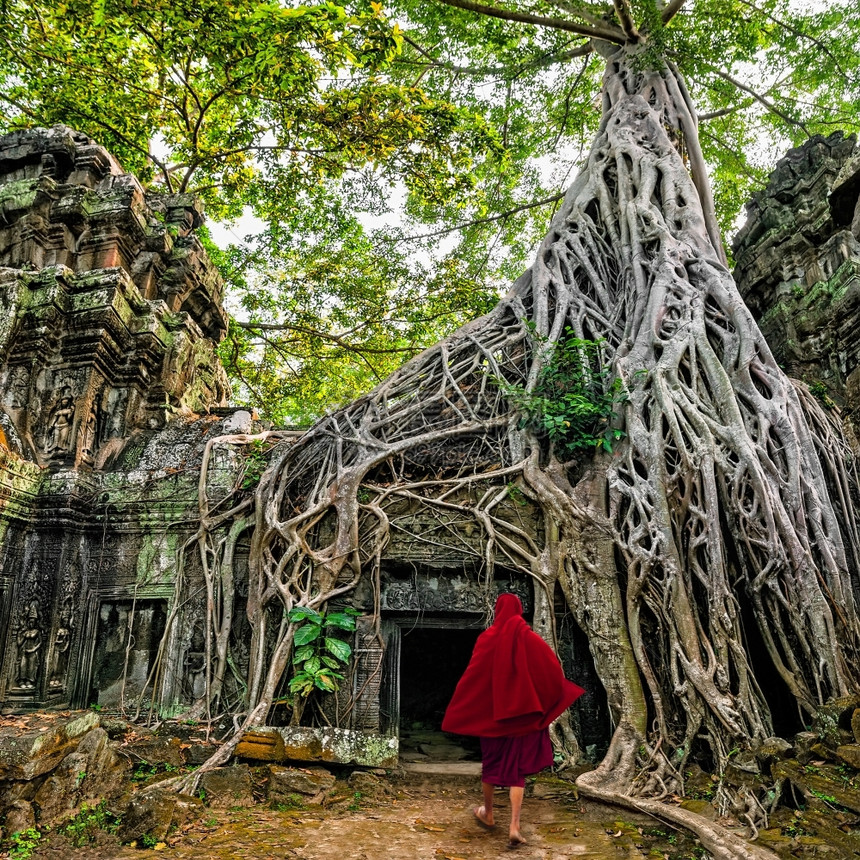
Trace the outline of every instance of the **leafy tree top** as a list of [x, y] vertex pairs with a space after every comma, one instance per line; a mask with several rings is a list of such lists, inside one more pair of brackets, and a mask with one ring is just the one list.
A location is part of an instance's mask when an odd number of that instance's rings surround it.
[[237, 383], [237, 397], [261, 405], [277, 421], [303, 421], [365, 389], [415, 352], [486, 309], [526, 264], [599, 121], [601, 63], [596, 44], [640, 42], [680, 68], [699, 107], [701, 145], [710, 165], [720, 226], [730, 230], [751, 190], [761, 185], [777, 153], [815, 133], [857, 129], [860, 112], [860, 60], [854, 48], [860, 28], [860, 8], [848, 0], [807, 7], [796, 0], [616, 0], [612, 3], [448, 0], [295, 4], [246, 0], [6, 0], [0, 46], [0, 124], [5, 128], [63, 122], [90, 133], [151, 185], [199, 193], [214, 221], [234, 219], [249, 208], [265, 225], [258, 235], [216, 255], [231, 288], [235, 322], [222, 353]]

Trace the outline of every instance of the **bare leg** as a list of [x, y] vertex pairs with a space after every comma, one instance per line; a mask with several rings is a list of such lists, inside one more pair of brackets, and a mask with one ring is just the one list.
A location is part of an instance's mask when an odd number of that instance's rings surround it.
[[490, 783], [482, 782], [483, 799], [484, 801], [483, 805], [475, 808], [474, 813], [477, 820], [486, 827], [494, 827], [493, 799], [494, 795], [494, 786]]
[[512, 786], [510, 790], [511, 816], [510, 820], [509, 841], [509, 846], [514, 847], [526, 841], [520, 831], [520, 817], [524, 794], [524, 787]]

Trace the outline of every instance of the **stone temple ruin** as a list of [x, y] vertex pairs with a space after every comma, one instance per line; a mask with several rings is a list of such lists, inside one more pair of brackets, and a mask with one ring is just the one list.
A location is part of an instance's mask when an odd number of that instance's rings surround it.
[[[203, 214], [193, 196], [149, 193], [94, 141], [65, 127], [14, 132], [0, 139], [0, 483], [0, 709], [6, 712], [95, 705], [176, 715], [202, 695], [204, 587], [200, 559], [178, 551], [198, 529], [200, 466], [209, 442], [224, 434], [261, 430], [251, 413], [227, 407], [228, 385], [216, 351], [228, 323], [221, 304], [222, 282], [195, 233]], [[780, 161], [767, 189], [755, 196], [734, 248], [739, 286], [784, 368], [839, 405], [856, 439], [860, 382], [860, 158], [854, 140], [838, 134], [815, 138]], [[529, 615], [536, 599], [528, 580], [499, 568], [489, 589], [481, 580], [479, 537], [405, 512], [383, 557], [380, 597], [382, 645], [359, 619], [350, 677], [345, 682], [356, 701], [342, 727], [394, 738], [410, 722], [437, 724], [499, 588], [519, 592]], [[576, 711], [581, 744], [599, 748], [609, 740], [608, 714], [584, 636], [561, 605], [554, 607], [566, 672], [589, 690]], [[216, 445], [203, 492], [213, 506], [241, 481], [245, 465], [241, 449]], [[244, 615], [248, 545], [240, 543], [231, 649], [238, 663], [247, 658], [248, 623]], [[358, 611], [373, 612], [372, 588], [359, 586], [349, 598]], [[541, 525], [525, 506], [514, 515], [534, 535]]]

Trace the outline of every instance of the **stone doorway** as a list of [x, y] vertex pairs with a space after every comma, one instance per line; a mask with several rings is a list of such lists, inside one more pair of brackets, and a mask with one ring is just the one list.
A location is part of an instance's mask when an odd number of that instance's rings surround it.
[[133, 701], [143, 693], [149, 681], [149, 676], [166, 624], [167, 600], [106, 600], [99, 607], [92, 674], [88, 703], [111, 707], [121, 707], [124, 703]]
[[389, 730], [400, 737], [400, 756], [402, 761], [476, 761], [481, 757], [478, 740], [445, 734], [441, 730], [442, 718], [456, 686], [468, 663], [477, 637], [483, 629], [484, 618], [471, 618], [403, 619], [389, 622], [386, 652], [387, 662], [385, 698], [388, 702]]

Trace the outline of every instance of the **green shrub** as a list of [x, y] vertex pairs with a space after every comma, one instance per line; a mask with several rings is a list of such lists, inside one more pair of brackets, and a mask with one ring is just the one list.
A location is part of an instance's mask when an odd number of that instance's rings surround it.
[[626, 435], [623, 431], [612, 426], [616, 406], [626, 399], [620, 379], [610, 379], [610, 367], [603, 364], [602, 341], [581, 340], [569, 326], [560, 340], [552, 348], [545, 340], [534, 335], [536, 349], [553, 349], [551, 357], [540, 372], [532, 392], [496, 379], [521, 418], [520, 426], [534, 431], [538, 436], [548, 439], [560, 459], [571, 459], [579, 451], [601, 447], [608, 452], [612, 451], [613, 443]]

